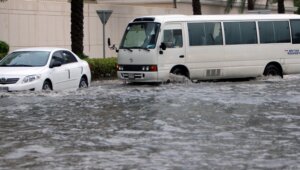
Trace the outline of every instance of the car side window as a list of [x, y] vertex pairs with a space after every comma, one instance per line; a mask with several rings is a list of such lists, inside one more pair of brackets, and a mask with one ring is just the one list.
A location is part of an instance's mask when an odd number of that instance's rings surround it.
[[55, 62], [53, 61], [57, 61], [61, 62], [62, 66], [63, 64], [67, 64], [66, 63], [61, 53], [61, 51], [58, 51], [54, 52], [52, 56], [51, 62], [50, 66], [51, 65]]
[[62, 55], [64, 59], [66, 64], [71, 63], [73, 63], [78, 62], [76, 58], [73, 54], [68, 51], [62, 51]]

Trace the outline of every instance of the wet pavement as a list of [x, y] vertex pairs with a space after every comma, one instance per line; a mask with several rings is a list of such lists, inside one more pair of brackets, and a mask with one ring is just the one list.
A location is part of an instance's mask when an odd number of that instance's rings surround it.
[[223, 82], [177, 83], [165, 84], [157, 86], [151, 85], [127, 85], [120, 81], [109, 81], [93, 82], [92, 87], [82, 90], [72, 90], [61, 92], [52, 92], [48, 93], [36, 92], [0, 93], [0, 169], [129, 169], [157, 169], [161, 170], [211, 169], [281, 169], [296, 170], [300, 168], [300, 75], [291, 75], [281, 79], [277, 78], [259, 79], [247, 81]]

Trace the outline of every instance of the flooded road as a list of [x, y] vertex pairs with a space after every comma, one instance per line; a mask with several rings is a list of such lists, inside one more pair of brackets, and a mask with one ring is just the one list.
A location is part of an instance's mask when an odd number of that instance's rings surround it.
[[82, 90], [72, 90], [64, 92], [37, 93], [39, 92], [0, 93], [0, 169], [126, 169], [157, 169], [161, 170], [176, 169], [280, 169], [296, 170], [300, 168], [300, 75], [291, 75], [282, 79], [274, 78], [235, 82], [210, 82], [171, 84], [157, 86], [145, 85], [125, 85], [119, 81], [113, 81], [93, 82], [92, 87]]

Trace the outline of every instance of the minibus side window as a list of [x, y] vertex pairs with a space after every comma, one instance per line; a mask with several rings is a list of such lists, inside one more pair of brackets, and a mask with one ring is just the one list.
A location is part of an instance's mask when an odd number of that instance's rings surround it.
[[258, 22], [259, 28], [260, 38], [260, 42], [263, 43], [289, 43], [290, 41], [290, 32], [289, 25], [288, 21], [260, 21], [262, 22]]
[[292, 37], [292, 40], [293, 44], [300, 44], [300, 20], [291, 20]]
[[165, 43], [166, 47], [169, 48], [181, 48], [183, 46], [182, 31], [181, 29], [167, 29], [169, 30], [164, 30], [163, 43]]
[[195, 46], [214, 45], [223, 45], [222, 31], [221, 24], [220, 22], [210, 22], [206, 23], [188, 23], [189, 41], [190, 46]]
[[257, 36], [256, 23], [254, 22], [224, 22], [225, 40], [227, 45], [247, 44], [257, 44], [258, 41]]

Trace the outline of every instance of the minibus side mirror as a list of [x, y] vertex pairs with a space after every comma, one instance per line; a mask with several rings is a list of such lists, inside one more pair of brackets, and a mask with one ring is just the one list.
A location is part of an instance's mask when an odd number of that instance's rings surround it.
[[117, 48], [116, 46], [115, 48], [115, 44], [111, 45], [111, 41], [109, 37], [107, 43], [108, 43], [108, 47], [112, 50], [115, 50], [118, 54], [119, 50]]
[[160, 47], [162, 50], [166, 50], [166, 45], [163, 41], [160, 46]]
[[111, 41], [109, 37], [108, 40], [108, 46], [111, 46]]

